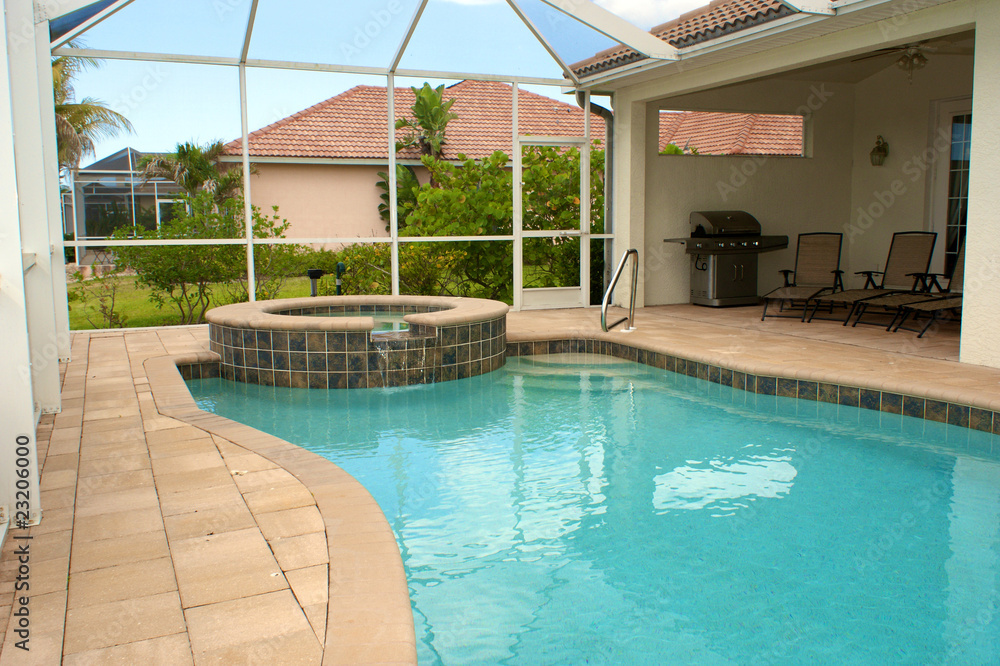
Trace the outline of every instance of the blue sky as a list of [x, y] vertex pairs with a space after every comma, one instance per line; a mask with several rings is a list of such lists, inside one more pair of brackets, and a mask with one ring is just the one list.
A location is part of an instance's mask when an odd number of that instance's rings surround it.
[[[169, 151], [182, 141], [233, 140], [241, 135], [237, 68], [107, 60], [100, 68], [85, 71], [76, 82], [77, 97], [95, 97], [131, 119], [136, 133], [99, 142], [96, 151], [97, 160], [128, 145], [141, 151]], [[358, 2], [260, 0], [250, 52], [251, 58], [385, 67], [391, 59], [417, 4], [417, 0], [369, 0]], [[561, 71], [503, 0], [430, 0], [399, 67], [403, 68], [561, 78]], [[235, 57], [240, 53], [250, 0], [138, 0], [82, 36], [88, 48]], [[385, 85], [385, 78], [314, 72], [250, 69], [248, 73], [248, 122], [252, 131], [359, 84]], [[521, 6], [566, 62], [575, 63], [614, 43], [536, 0], [520, 0]], [[599, 4], [646, 30], [686, 11], [707, 4], [707, 0], [597, 0]], [[531, 87], [533, 91], [559, 97], [559, 88]], [[397, 80], [397, 86], [421, 84], [422, 80]]]

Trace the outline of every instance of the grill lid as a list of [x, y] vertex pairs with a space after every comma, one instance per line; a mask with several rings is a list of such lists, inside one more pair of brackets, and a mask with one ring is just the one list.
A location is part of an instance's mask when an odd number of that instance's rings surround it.
[[761, 229], [759, 222], [750, 214], [744, 211], [699, 211], [690, 213], [691, 237], [722, 236], [747, 235], [746, 236], [760, 235]]

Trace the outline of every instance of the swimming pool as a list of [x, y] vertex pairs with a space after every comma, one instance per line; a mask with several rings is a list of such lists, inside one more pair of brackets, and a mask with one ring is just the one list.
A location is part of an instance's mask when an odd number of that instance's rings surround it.
[[322, 453], [354, 475], [373, 493], [393, 527], [407, 570], [421, 663], [995, 663], [1000, 657], [997, 599], [1000, 570], [1000, 464], [993, 435], [884, 412], [756, 394], [600, 355], [509, 358], [506, 367], [487, 375], [441, 384], [361, 391], [308, 391], [201, 379], [188, 383], [200, 406]]

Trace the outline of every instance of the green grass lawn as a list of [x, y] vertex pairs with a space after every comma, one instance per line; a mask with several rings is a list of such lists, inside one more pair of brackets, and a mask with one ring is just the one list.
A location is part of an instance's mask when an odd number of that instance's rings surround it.
[[[134, 277], [122, 276], [109, 279], [116, 281], [115, 311], [126, 316], [126, 327], [138, 327], [176, 325], [180, 322], [180, 314], [176, 307], [168, 303], [159, 308], [149, 300], [150, 290], [136, 285]], [[79, 300], [70, 302], [69, 307], [70, 330], [86, 330], [104, 327], [102, 318], [96, 309], [96, 296], [91, 295], [88, 300]], [[290, 298], [308, 296], [310, 290], [308, 277], [295, 277], [286, 279], [279, 293], [279, 298]], [[71, 281], [68, 286], [71, 291], [79, 288], [78, 283]]]

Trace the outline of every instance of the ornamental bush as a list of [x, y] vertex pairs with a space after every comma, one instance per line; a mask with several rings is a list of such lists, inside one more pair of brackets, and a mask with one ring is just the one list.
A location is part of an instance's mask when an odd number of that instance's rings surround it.
[[[135, 271], [137, 283], [151, 290], [150, 300], [159, 307], [170, 305], [177, 308], [181, 324], [201, 323], [214, 297], [215, 303], [245, 301], [248, 294], [248, 278], [245, 245], [170, 245], [133, 247], [125, 246], [116, 248], [117, 269]], [[246, 238], [243, 198], [230, 198], [218, 203], [209, 191], [204, 190], [184, 197], [174, 206], [172, 218], [156, 229], [125, 227], [117, 229], [112, 237], [116, 240], [138, 239], [149, 240], [197, 240]], [[255, 275], [254, 288], [258, 299], [274, 298], [302, 248], [294, 245], [256, 245], [255, 250]], [[265, 215], [256, 207], [252, 207], [254, 236], [260, 239], [283, 237], [289, 223], [278, 216], [276, 206], [272, 215]]]

